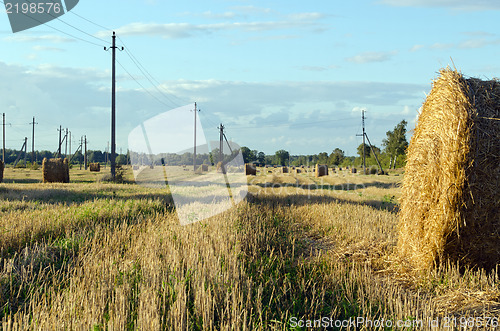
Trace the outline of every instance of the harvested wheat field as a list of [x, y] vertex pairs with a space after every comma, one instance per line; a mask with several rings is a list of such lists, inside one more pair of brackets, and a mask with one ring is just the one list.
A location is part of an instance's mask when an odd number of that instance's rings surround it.
[[437, 268], [418, 274], [397, 255], [399, 200], [401, 196], [401, 176], [367, 176], [347, 173], [316, 177], [312, 173], [286, 174], [258, 172], [256, 176], [248, 176], [250, 194], [233, 208], [211, 218], [181, 227], [172, 207], [170, 193], [166, 187], [148, 188], [131, 183], [132, 170], [127, 167], [124, 185], [95, 181], [97, 174], [75, 169], [70, 170], [70, 183], [42, 183], [42, 171], [5, 168], [5, 182], [0, 185], [0, 327], [4, 330], [61, 330], [65, 329], [106, 330], [293, 330], [320, 329], [377, 329], [376, 325], [389, 329], [449, 330], [450, 323], [456, 323], [458, 329], [473, 318], [487, 325], [484, 329], [495, 329], [500, 313], [500, 287], [497, 273], [480, 270], [461, 270], [456, 265], [440, 264]]

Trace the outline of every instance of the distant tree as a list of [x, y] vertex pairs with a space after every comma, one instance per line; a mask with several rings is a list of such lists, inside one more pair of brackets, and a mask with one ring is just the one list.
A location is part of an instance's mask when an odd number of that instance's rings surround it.
[[390, 163], [389, 168], [396, 167], [396, 160], [399, 155], [403, 155], [408, 147], [408, 143], [406, 139], [406, 131], [407, 121], [403, 120], [398, 124], [397, 124], [393, 131], [386, 132], [387, 137], [382, 143], [385, 149], [385, 152], [389, 155], [390, 159]]
[[244, 163], [249, 163], [256, 160], [257, 156], [254, 150], [250, 150], [248, 147], [244, 146], [242, 148], [241, 146], [241, 151], [244, 161]]
[[345, 157], [345, 152], [338, 148], [334, 148], [336, 149], [330, 154], [329, 159], [329, 164], [333, 165], [337, 165], [337, 166], [341, 164]]
[[261, 164], [265, 164], [266, 158], [266, 157], [265, 153], [261, 152], [258, 152], [257, 155], [257, 161]]
[[[364, 144], [365, 153], [365, 157], [369, 157], [371, 152], [370, 146], [368, 144]], [[359, 145], [357, 149], [357, 152], [360, 157], [363, 157], [363, 143]]]
[[322, 152], [318, 154], [317, 159], [317, 163], [320, 164], [327, 164], [328, 162], [328, 153], [324, 152]]
[[275, 152], [275, 160], [278, 165], [282, 165], [283, 166], [287, 164], [289, 157], [289, 152], [282, 149]]

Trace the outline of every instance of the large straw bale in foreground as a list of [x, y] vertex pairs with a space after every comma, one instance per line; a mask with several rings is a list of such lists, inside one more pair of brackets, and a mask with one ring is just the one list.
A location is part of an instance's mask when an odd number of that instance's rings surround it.
[[448, 259], [466, 265], [490, 269], [500, 262], [500, 81], [483, 81], [473, 78], [465, 79], [459, 72], [448, 69], [442, 69], [439, 78], [434, 81], [432, 90], [423, 105], [414, 134], [409, 145], [401, 201], [398, 248], [401, 255], [409, 260], [417, 269], [425, 269], [433, 266], [435, 262]]
[[68, 161], [65, 157], [64, 161], [62, 158], [50, 159], [44, 158], [42, 163], [43, 183], [50, 183], [54, 182], [69, 183], [69, 168]]
[[4, 164], [2, 160], [0, 160], [0, 161], [0, 184], [3, 180], [4, 166]]

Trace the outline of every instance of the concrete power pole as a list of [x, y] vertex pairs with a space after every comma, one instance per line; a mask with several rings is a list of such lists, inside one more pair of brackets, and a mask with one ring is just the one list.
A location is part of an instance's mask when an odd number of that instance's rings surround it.
[[29, 124], [32, 124], [32, 153], [31, 162], [33, 167], [36, 160], [35, 159], [35, 148], [34, 150], [35, 142], [35, 137], [34, 139], [35, 133], [35, 124], [39, 124], [36, 122], [35, 121], [35, 117], [33, 117], [33, 122]]
[[[115, 96], [115, 73], [116, 51], [117, 48], [116, 43], [116, 35], [113, 30], [112, 41], [112, 46], [108, 48], [104, 47], [105, 52], [110, 49], [112, 50], [112, 93], [111, 116], [111, 153], [110, 157], [111, 165], [111, 175], [113, 180], [115, 180], [116, 172], [115, 152], [116, 148], [115, 133], [116, 114], [115, 107], [116, 109]], [[121, 51], [125, 48], [121, 47]]]
[[85, 150], [84, 155], [84, 169], [87, 170], [88, 159], [87, 158], [87, 143], [86, 134], [84, 137], [84, 152]]
[[62, 157], [61, 156], [61, 143], [62, 145], [61, 139], [62, 127], [60, 124], [60, 127], [58, 131], [59, 131], [59, 136], [58, 151], [58, 158]]
[[68, 151], [68, 128], [66, 128], [65, 139], [65, 156], [67, 159]]
[[[367, 174], [366, 173], [366, 165], [365, 158], [366, 160], [365, 149], [365, 135], [366, 137], [365, 130], [365, 118], [364, 113], [365, 115], [365, 111], [363, 108], [362, 113], [362, 127], [363, 131], [362, 135], [363, 139], [363, 143], [362, 147], [363, 151], [363, 175]], [[356, 135], [359, 136], [361, 135]]]

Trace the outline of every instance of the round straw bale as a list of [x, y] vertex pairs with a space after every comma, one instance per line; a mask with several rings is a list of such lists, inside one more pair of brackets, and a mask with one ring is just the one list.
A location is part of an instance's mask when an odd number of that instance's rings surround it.
[[315, 177], [319, 177], [328, 175], [328, 167], [329, 166], [325, 165], [316, 164], [315, 171]]
[[255, 164], [247, 163], [245, 165], [245, 175], [251, 175], [255, 176], [256, 174], [256, 169]]
[[68, 161], [65, 157], [64, 161], [62, 158], [50, 159], [44, 158], [42, 163], [43, 183], [50, 183], [54, 182], [69, 183], [69, 166]]
[[440, 77], [435, 80], [431, 91], [424, 103], [412, 138], [408, 148], [401, 200], [398, 247], [400, 255], [404, 257], [418, 269], [428, 269], [438, 262], [448, 260], [472, 267], [494, 268], [500, 261], [500, 82], [496, 80], [484, 81], [473, 78], [464, 78], [458, 71], [447, 68], [440, 71]]
[[90, 163], [89, 166], [90, 171], [93, 172], [100, 172], [100, 163]]

